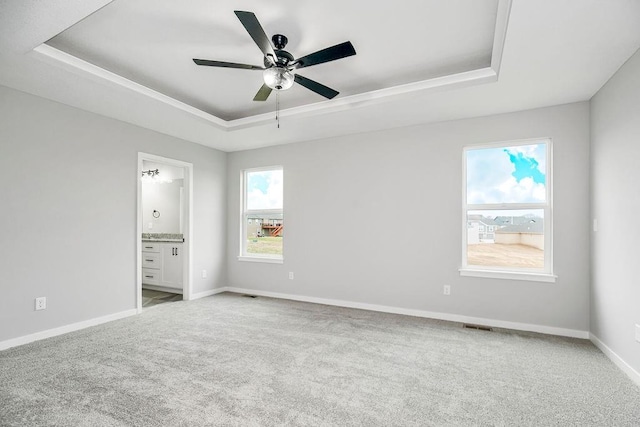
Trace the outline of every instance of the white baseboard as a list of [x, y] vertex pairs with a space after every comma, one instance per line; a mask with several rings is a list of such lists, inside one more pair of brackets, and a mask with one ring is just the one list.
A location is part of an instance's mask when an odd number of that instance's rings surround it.
[[529, 324], [482, 318], [461, 315], [395, 307], [330, 299], [312, 297], [263, 291], [233, 287], [218, 288], [222, 292], [226, 291], [229, 292], [262, 296], [283, 299], [307, 302], [327, 305], [360, 309], [380, 312], [405, 315], [463, 323], [467, 323], [484, 325], [492, 327], [524, 331], [560, 336], [585, 339], [589, 339], [589, 331], [560, 328], [541, 325]]
[[227, 290], [226, 286], [222, 288], [218, 288], [197, 293], [193, 294], [192, 293], [189, 300], [193, 300], [221, 293], [227, 291]]
[[13, 347], [52, 337], [79, 330], [131, 316], [138, 313], [137, 308], [128, 310], [108, 315], [75, 323], [35, 333], [24, 336], [11, 339], [0, 342], [0, 351]]
[[597, 347], [619, 368], [633, 381], [640, 387], [640, 373], [637, 371], [605, 344], [596, 336], [594, 334], [590, 334], [590, 339], [593, 344]]

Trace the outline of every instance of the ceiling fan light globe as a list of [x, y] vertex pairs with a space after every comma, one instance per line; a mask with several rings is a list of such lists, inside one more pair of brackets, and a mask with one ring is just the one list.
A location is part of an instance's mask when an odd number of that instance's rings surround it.
[[294, 76], [292, 72], [283, 67], [274, 66], [264, 70], [263, 75], [264, 83], [272, 89], [277, 90], [285, 90], [290, 89], [294, 82]]

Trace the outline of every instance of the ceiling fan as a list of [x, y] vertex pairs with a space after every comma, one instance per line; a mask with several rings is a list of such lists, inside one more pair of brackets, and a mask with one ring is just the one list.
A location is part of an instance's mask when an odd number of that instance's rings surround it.
[[200, 59], [192, 59], [197, 65], [252, 70], [262, 70], [264, 83], [255, 96], [253, 101], [266, 101], [272, 90], [285, 90], [290, 88], [295, 82], [320, 95], [330, 99], [334, 98], [339, 92], [315, 81], [302, 76], [296, 73], [297, 69], [332, 61], [357, 54], [349, 41], [329, 47], [296, 59], [288, 52], [283, 50], [289, 40], [283, 35], [277, 34], [272, 37], [273, 45], [269, 40], [254, 13], [245, 11], [235, 11], [235, 14], [264, 55], [264, 66], [259, 66], [219, 61]]

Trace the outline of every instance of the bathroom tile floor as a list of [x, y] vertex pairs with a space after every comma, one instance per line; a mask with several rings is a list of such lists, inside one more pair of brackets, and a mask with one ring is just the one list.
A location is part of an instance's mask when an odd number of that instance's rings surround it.
[[142, 307], [145, 308], [151, 307], [159, 304], [178, 301], [183, 301], [183, 294], [178, 294], [160, 291], [151, 290], [147, 289], [142, 289]]

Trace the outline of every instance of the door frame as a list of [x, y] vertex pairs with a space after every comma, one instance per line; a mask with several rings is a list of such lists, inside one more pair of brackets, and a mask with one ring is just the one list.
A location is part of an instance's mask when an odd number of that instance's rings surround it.
[[142, 310], [142, 234], [144, 230], [143, 224], [142, 201], [142, 181], [143, 161], [148, 161], [165, 164], [171, 166], [183, 168], [184, 172], [183, 207], [183, 236], [184, 238], [183, 249], [184, 258], [183, 263], [183, 300], [190, 300], [192, 293], [192, 247], [193, 201], [193, 164], [186, 162], [156, 155], [148, 153], [138, 152], [137, 185], [136, 260], [136, 307], [139, 314]]

